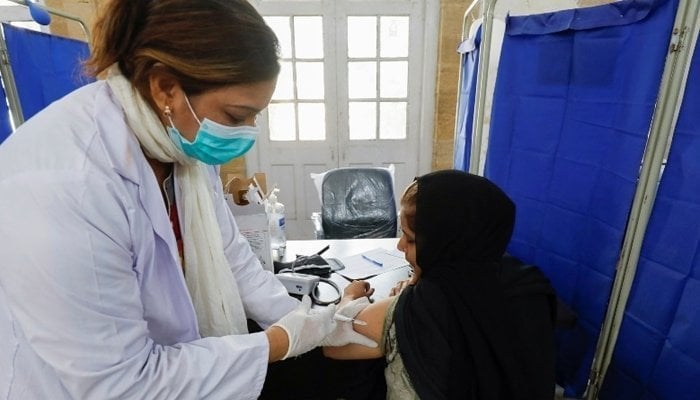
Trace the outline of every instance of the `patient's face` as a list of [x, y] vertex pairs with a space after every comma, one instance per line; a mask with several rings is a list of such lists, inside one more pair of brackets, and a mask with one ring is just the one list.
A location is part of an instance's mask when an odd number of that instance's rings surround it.
[[402, 234], [396, 248], [403, 252], [406, 259], [413, 268], [413, 273], [410, 284], [415, 284], [420, 276], [421, 271], [416, 262], [416, 254], [415, 233], [409, 228], [408, 224], [403, 215], [405, 213], [401, 213], [401, 226]]

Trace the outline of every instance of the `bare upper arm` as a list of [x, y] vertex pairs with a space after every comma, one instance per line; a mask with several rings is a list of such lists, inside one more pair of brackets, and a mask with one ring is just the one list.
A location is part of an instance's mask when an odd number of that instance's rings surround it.
[[382, 350], [379, 345], [382, 337], [382, 333], [387, 310], [391, 302], [395, 298], [391, 298], [383, 299], [369, 305], [358, 314], [354, 319], [366, 322], [366, 325], [354, 324], [353, 326], [355, 331], [371, 339], [376, 342], [378, 346], [374, 348], [353, 344], [340, 347], [324, 347], [323, 352], [327, 357], [339, 359], [364, 359], [379, 358], [383, 356]]

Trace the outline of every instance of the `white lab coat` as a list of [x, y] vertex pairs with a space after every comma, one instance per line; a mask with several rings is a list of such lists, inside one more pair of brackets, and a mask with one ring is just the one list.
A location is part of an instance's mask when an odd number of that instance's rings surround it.
[[[176, 242], [156, 179], [108, 86], [102, 81], [77, 90], [22, 125], [0, 148], [0, 399], [253, 399], [259, 395], [266, 373], [269, 346], [264, 333], [200, 339], [195, 314], [177, 258]], [[247, 316], [267, 327], [298, 305], [269, 271], [264, 271], [238, 229], [226, 205], [216, 171], [212, 168], [211, 180], [227, 258], [237, 280]]]

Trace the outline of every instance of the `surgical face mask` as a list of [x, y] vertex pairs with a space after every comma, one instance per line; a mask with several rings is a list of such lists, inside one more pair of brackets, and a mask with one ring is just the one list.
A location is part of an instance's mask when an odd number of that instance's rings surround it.
[[259, 128], [252, 126], [238, 126], [232, 127], [219, 124], [206, 118], [200, 121], [190, 104], [188, 98], [184, 97], [188, 106], [194, 117], [200, 124], [193, 143], [183, 137], [174, 125], [171, 116], [167, 114], [170, 124], [167, 128], [168, 133], [172, 141], [187, 155], [210, 165], [216, 165], [223, 164], [246, 153], [254, 144], [259, 132]]

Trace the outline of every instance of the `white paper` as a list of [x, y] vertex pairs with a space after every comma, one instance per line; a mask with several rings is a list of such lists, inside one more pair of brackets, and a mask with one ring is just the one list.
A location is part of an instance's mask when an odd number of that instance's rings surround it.
[[372, 249], [352, 256], [338, 258], [346, 268], [336, 272], [351, 280], [359, 279], [363, 279], [409, 265], [405, 259], [403, 254], [397, 250], [388, 250], [380, 248]]

